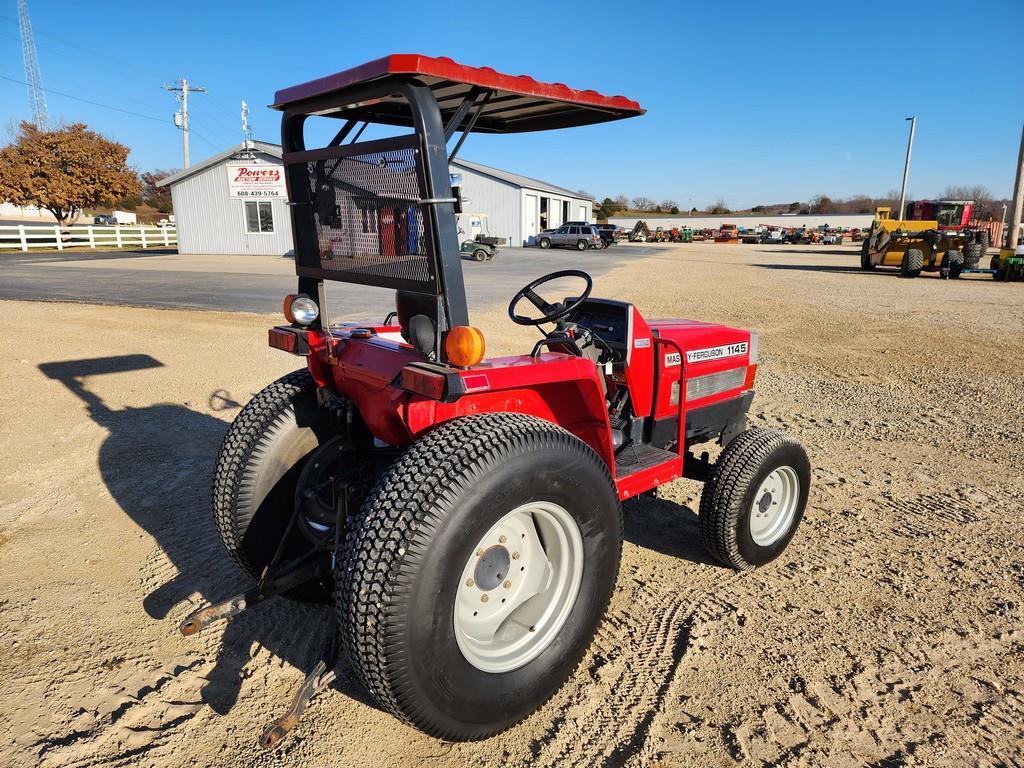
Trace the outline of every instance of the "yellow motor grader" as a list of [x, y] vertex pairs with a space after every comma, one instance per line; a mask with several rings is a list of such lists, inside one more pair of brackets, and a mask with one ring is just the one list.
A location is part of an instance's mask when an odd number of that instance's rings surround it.
[[958, 278], [963, 271], [977, 269], [979, 261], [988, 248], [988, 230], [972, 229], [969, 224], [973, 214], [973, 201], [943, 201], [911, 202], [907, 204], [906, 219], [893, 219], [891, 207], [878, 207], [868, 234], [863, 241], [861, 256], [861, 269], [872, 270], [879, 266], [899, 268], [901, 275], [915, 278], [923, 271], [938, 271], [943, 278]]

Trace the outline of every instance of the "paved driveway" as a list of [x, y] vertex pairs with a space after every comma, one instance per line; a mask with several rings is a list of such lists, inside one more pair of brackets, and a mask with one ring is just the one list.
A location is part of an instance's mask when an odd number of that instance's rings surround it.
[[[225, 256], [181, 255], [171, 250], [76, 253], [37, 253], [0, 255], [0, 298], [124, 305], [164, 308], [182, 308], [273, 313], [279, 312], [283, 296], [296, 288], [292, 258], [261, 256]], [[649, 255], [665, 246], [624, 244], [609, 249], [582, 253], [564, 249], [510, 248], [501, 250], [492, 262], [462, 261], [470, 309], [487, 309], [508, 300], [516, 290], [536, 277], [559, 269], [580, 268], [596, 277], [621, 264]], [[366, 319], [391, 306], [390, 292], [375, 288], [336, 284], [327, 290], [333, 319]]]

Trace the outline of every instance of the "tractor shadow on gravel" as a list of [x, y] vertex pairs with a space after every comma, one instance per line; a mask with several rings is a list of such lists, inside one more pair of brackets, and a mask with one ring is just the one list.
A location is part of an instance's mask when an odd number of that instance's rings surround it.
[[697, 513], [687, 506], [663, 499], [645, 495], [641, 495], [623, 503], [624, 539], [640, 547], [674, 558], [717, 567], [722, 567], [706, 553], [701, 541]]
[[[65, 385], [87, 405], [90, 418], [109, 432], [98, 452], [98, 465], [104, 484], [124, 512], [156, 541], [162, 552], [140, 564], [139, 582], [146, 593], [141, 605], [150, 618], [164, 622], [168, 634], [177, 633], [177, 622], [198, 605], [225, 599], [249, 587], [223, 550], [210, 513], [210, 484], [217, 451], [228, 426], [226, 422], [175, 403], [159, 403], [140, 408], [113, 409], [87, 387], [91, 377], [163, 367], [163, 363], [144, 353], [118, 356], [40, 364], [41, 373]], [[252, 665], [266, 662], [254, 660], [254, 643], [306, 674], [313, 669], [320, 657], [330, 624], [330, 608], [278, 599], [253, 607], [226, 624], [211, 626], [203, 635], [189, 640], [200, 654], [216, 645], [216, 633], [223, 631], [214, 669], [206, 674], [201, 697], [215, 711], [223, 715], [233, 707]], [[340, 664], [334, 688], [354, 699], [374, 706], [365, 692], [353, 680], [346, 664]], [[226, 391], [217, 389], [209, 398], [214, 410], [239, 407]], [[275, 702], [273, 709], [283, 712], [288, 701]]]

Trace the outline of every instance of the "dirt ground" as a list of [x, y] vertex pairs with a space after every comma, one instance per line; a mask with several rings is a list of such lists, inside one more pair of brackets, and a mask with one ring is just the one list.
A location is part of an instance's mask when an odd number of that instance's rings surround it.
[[[695, 520], [701, 486], [685, 479], [625, 506], [625, 557], [609, 615], [577, 673], [549, 703], [520, 726], [482, 743], [448, 744], [423, 736], [375, 708], [342, 661], [338, 683], [315, 700], [298, 730], [273, 753], [260, 752], [255, 741], [312, 666], [326, 626], [325, 611], [276, 600], [186, 640], [174, 625], [200, 601], [223, 598], [244, 586], [218, 543], [208, 510], [209, 477], [219, 442], [236, 409], [265, 384], [296, 366], [296, 359], [266, 348], [267, 316], [5, 302], [0, 381], [0, 729], [0, 765], [11, 766], [509, 766], [948, 765], [1020, 765], [1024, 760], [1024, 479], [1021, 467], [1024, 292], [1021, 285], [860, 272], [855, 249], [672, 245], [597, 279], [596, 295], [629, 298], [648, 316], [691, 316], [758, 330], [762, 354], [752, 421], [787, 430], [805, 443], [815, 468], [811, 498], [801, 531], [779, 561], [741, 576], [711, 563], [701, 549]], [[496, 310], [476, 317], [494, 352], [527, 351], [533, 337]]]

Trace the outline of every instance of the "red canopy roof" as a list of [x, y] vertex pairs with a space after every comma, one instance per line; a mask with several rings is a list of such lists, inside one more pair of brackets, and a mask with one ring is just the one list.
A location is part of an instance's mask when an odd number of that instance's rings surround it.
[[637, 102], [622, 96], [606, 96], [591, 90], [577, 90], [560, 83], [541, 83], [526, 75], [505, 75], [487, 67], [473, 67], [459, 64], [446, 57], [435, 58], [416, 54], [394, 54], [342, 72], [278, 91], [272, 108], [300, 107], [305, 100], [336, 94], [339, 109], [325, 112], [319, 107], [316, 113], [394, 125], [412, 125], [412, 115], [402, 97], [391, 97], [355, 105], [345, 104], [345, 91], [354, 86], [390, 77], [412, 77], [430, 87], [434, 92], [445, 120], [453, 114], [468, 94], [476, 87], [493, 93], [473, 130], [484, 132], [522, 132], [591, 124], [640, 115], [645, 112]]

